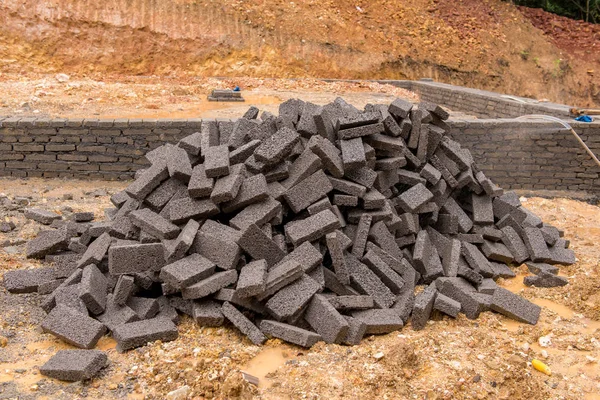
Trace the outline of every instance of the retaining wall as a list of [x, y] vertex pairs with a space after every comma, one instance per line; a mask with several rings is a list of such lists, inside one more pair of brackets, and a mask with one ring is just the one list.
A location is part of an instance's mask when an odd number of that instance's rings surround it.
[[[9, 118], [0, 121], [0, 176], [29, 177], [59, 177], [93, 179], [130, 179], [136, 170], [148, 164], [144, 157], [145, 153], [167, 142], [176, 143], [179, 139], [199, 130], [202, 122], [198, 119], [166, 120], [88, 119], [54, 120], [27, 118]], [[508, 120], [504, 119], [481, 120], [450, 120], [451, 135], [470, 151], [482, 170], [499, 185], [505, 188], [521, 189], [582, 190], [600, 194], [600, 170], [569, 132], [553, 123]], [[600, 154], [600, 123], [574, 123], [574, 128], [580, 133], [582, 138], [596, 154]]]

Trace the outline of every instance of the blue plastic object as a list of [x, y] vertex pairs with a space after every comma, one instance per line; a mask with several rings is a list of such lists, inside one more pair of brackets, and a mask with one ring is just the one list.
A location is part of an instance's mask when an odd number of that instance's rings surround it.
[[576, 121], [589, 123], [593, 122], [593, 118], [587, 115], [583, 115], [576, 118], [575, 119]]
[[234, 92], [238, 92], [242, 90], [239, 88], [241, 87], [237, 86], [233, 89]]

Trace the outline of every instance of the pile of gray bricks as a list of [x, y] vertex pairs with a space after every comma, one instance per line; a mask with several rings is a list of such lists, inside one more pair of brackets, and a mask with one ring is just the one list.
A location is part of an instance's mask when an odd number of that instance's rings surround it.
[[[495, 279], [516, 276], [509, 266], [525, 262], [537, 277], [526, 283], [546, 287], [566, 284], [555, 265], [575, 263], [575, 257], [561, 231], [547, 224], [523, 207], [516, 193], [501, 190], [477, 168], [470, 153], [446, 135], [448, 112], [426, 101], [415, 105], [398, 99], [389, 105], [368, 105], [361, 111], [339, 98], [324, 107], [294, 99], [281, 103], [279, 117], [253, 107], [229, 129], [204, 129], [181, 140], [177, 145], [167, 144], [146, 154], [150, 164], [125, 190], [112, 195], [113, 208], [106, 210], [106, 222], [74, 222], [44, 232], [28, 243], [28, 257], [48, 259], [53, 265], [40, 269], [5, 272], [4, 284], [11, 293], [45, 292], [42, 306], [48, 314], [41, 327], [74, 346], [92, 350], [101, 336], [110, 331], [122, 352], [153, 340], [176, 340], [180, 314], [186, 314], [205, 326], [233, 325], [256, 345], [274, 337], [308, 348], [319, 341], [357, 345], [365, 335], [390, 333], [411, 322], [412, 329], [423, 329], [436, 312], [455, 318], [461, 313], [474, 320], [483, 311], [494, 311], [519, 321], [536, 324], [541, 308], [495, 284]], [[28, 216], [43, 223], [52, 223], [56, 216], [32, 209]], [[417, 285], [426, 287], [415, 295]]]
[[208, 101], [227, 102], [244, 102], [245, 100], [241, 95], [241, 91], [236, 91], [224, 89], [216, 89], [210, 92], [212, 93], [207, 97]]

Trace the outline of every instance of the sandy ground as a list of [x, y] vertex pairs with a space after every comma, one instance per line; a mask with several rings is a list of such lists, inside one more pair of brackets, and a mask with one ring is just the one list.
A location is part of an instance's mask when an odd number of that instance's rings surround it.
[[[486, 313], [474, 322], [462, 316], [455, 320], [445, 317], [429, 322], [425, 330], [415, 332], [409, 325], [399, 332], [365, 338], [359, 346], [350, 347], [320, 343], [308, 350], [270, 339], [263, 347], [254, 346], [232, 327], [200, 328], [189, 318], [182, 317], [179, 340], [167, 343], [156, 342], [124, 354], [116, 353], [114, 340], [106, 336], [97, 346], [108, 353], [110, 364], [96, 379], [80, 383], [63, 383], [40, 376], [38, 368], [59, 349], [71, 347], [50, 335], [42, 333], [39, 324], [44, 315], [38, 306], [40, 300], [37, 295], [11, 295], [0, 289], [0, 398], [39, 399], [164, 399], [169, 392], [188, 385], [188, 398], [330, 399], [334, 398], [431, 399], [600, 399], [600, 264], [600, 208], [586, 203], [562, 198], [550, 200], [531, 196], [524, 204], [545, 220], [564, 230], [579, 260], [575, 265], [561, 268], [561, 275], [568, 277], [570, 284], [563, 288], [546, 289], [526, 288], [521, 284], [527, 269], [523, 266], [516, 268], [517, 278], [500, 282], [505, 287], [524, 296], [542, 307], [540, 322], [534, 326], [517, 323], [498, 314]], [[59, 212], [66, 216], [73, 211], [93, 211], [99, 221], [103, 216], [103, 209], [110, 205], [108, 195], [125, 186], [127, 182], [96, 182], [53, 180], [22, 180], [0, 179], [0, 189], [11, 201], [18, 196], [29, 197], [30, 204]], [[19, 228], [9, 234], [0, 234], [0, 243], [7, 241], [17, 245], [0, 248], [0, 272], [23, 267], [37, 267], [40, 263], [24, 259], [24, 246], [18, 242], [35, 236], [42, 226], [24, 219], [22, 210], [9, 206], [0, 208], [4, 217], [14, 221]], [[530, 363], [536, 357], [551, 367], [552, 375], [548, 376], [533, 369]], [[240, 370], [260, 377], [258, 389], [243, 381]], [[73, 194], [73, 200], [62, 200], [65, 194]]]
[[[367, 103], [390, 104], [397, 96], [410, 101], [418, 101], [418, 96], [414, 93], [397, 87], [368, 82], [325, 82], [315, 79], [269, 79], [241, 78], [237, 79], [191, 78], [167, 79], [163, 77], [129, 77], [116, 81], [106, 80], [100, 81], [89, 78], [63, 80], [59, 75], [39, 75], [22, 78], [13, 74], [0, 74], [0, 92], [12, 94], [0, 98], [0, 116], [26, 116], [74, 118], [222, 118], [239, 117], [252, 105], [273, 113], [277, 112], [280, 103], [291, 98], [299, 98], [319, 104], [329, 103], [339, 96], [360, 109]], [[214, 89], [232, 89], [239, 86], [246, 101], [242, 103], [209, 102], [206, 97]]]

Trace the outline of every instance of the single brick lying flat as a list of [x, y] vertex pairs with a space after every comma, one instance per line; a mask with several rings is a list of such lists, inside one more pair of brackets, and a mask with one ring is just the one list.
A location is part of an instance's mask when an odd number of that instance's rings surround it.
[[101, 369], [107, 366], [108, 362], [108, 357], [103, 351], [95, 350], [60, 350], [45, 363], [40, 369], [40, 373], [45, 376], [55, 379], [72, 382], [85, 380], [93, 378]]
[[93, 348], [106, 331], [105, 326], [101, 323], [92, 318], [77, 311], [70, 307], [60, 304], [58, 304], [47, 316], [42, 322], [41, 326], [44, 331], [50, 333], [68, 343], [79, 348], [89, 349]]
[[157, 162], [143, 172], [139, 178], [138, 178], [125, 189], [126, 193], [133, 198], [141, 201], [147, 197], [154, 189], [160, 185], [162, 181], [166, 180], [169, 176], [168, 170], [166, 162]]
[[180, 231], [180, 228], [158, 214], [148, 209], [134, 210], [128, 215], [133, 224], [148, 233], [160, 239], [172, 239], [176, 238]]
[[242, 183], [236, 197], [232, 200], [222, 204], [222, 212], [229, 213], [242, 209], [247, 206], [267, 199], [268, 195], [268, 191], [267, 182], [263, 174], [259, 174], [245, 179]]
[[527, 286], [531, 286], [548, 288], [553, 287], [559, 287], [564, 286], [568, 284], [567, 278], [550, 273], [541, 271], [538, 275], [532, 276], [528, 276], [524, 278], [523, 283]]
[[202, 326], [215, 327], [222, 326], [224, 322], [224, 317], [221, 311], [221, 305], [213, 300], [204, 299], [193, 302], [193, 318], [198, 324]]
[[26, 257], [29, 258], [39, 259], [43, 258], [47, 255], [55, 253], [62, 250], [67, 250], [71, 236], [66, 226], [54, 231], [46, 231], [40, 232], [36, 238], [27, 242], [26, 253]]
[[309, 348], [321, 340], [321, 336], [319, 334], [291, 325], [275, 321], [267, 320], [262, 320], [259, 325], [260, 330], [265, 334], [272, 337], [278, 338], [290, 343]]
[[164, 342], [171, 341], [177, 339], [178, 335], [177, 327], [171, 320], [160, 317], [128, 323], [118, 326], [113, 332], [113, 336], [117, 343], [117, 351], [122, 352], [138, 347], [157, 340]]
[[492, 298], [490, 307], [492, 310], [518, 321], [528, 323], [534, 325], [537, 323], [541, 311], [541, 307], [503, 288], [500, 287], [495, 290]]
[[169, 284], [175, 288], [180, 289], [194, 284], [211, 276], [215, 270], [215, 264], [199, 254], [195, 253], [189, 256], [163, 267], [160, 272], [160, 279], [164, 282]]
[[50, 225], [53, 221], [63, 219], [60, 215], [53, 212], [41, 209], [33, 208], [31, 209], [26, 209], [24, 213], [25, 217], [45, 225]]
[[4, 287], [11, 293], [32, 293], [38, 291], [38, 287], [43, 284], [55, 280], [56, 276], [56, 272], [54, 268], [50, 267], [42, 267], [44, 268], [28, 269], [30, 270], [23, 269], [6, 271], [3, 275], [3, 279]]
[[397, 198], [399, 205], [407, 212], [413, 213], [420, 207], [431, 200], [433, 197], [433, 195], [423, 184], [419, 183], [403, 193]]
[[440, 293], [438, 293], [435, 298], [434, 305], [433, 304], [434, 309], [452, 317], [455, 318], [457, 317], [461, 309], [461, 304], [457, 301], [450, 298]]
[[221, 310], [225, 318], [231, 322], [234, 326], [250, 339], [250, 341], [256, 345], [262, 345], [267, 339], [265, 335], [246, 317], [229, 302], [225, 302], [223, 305]]

